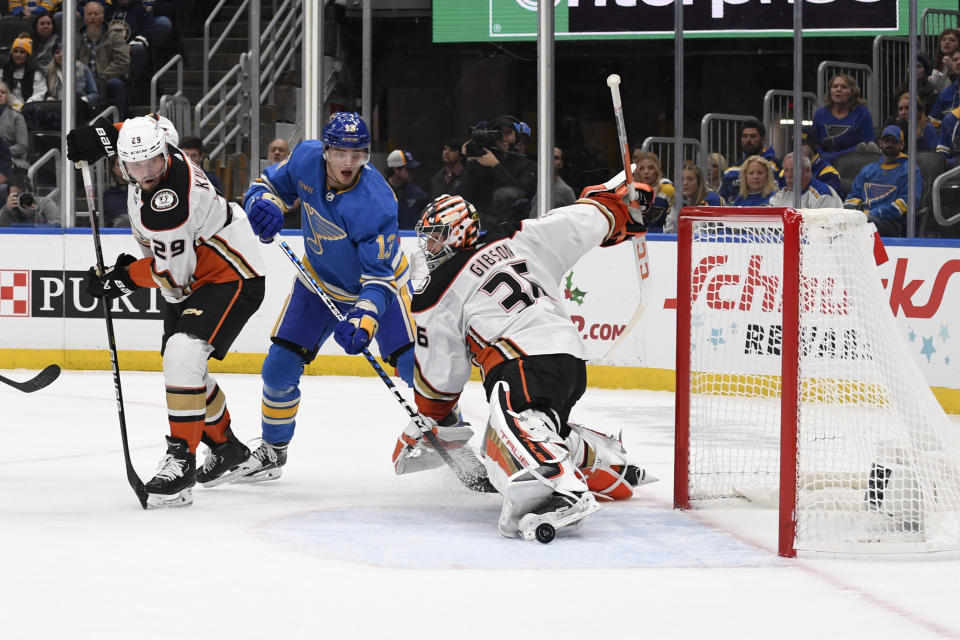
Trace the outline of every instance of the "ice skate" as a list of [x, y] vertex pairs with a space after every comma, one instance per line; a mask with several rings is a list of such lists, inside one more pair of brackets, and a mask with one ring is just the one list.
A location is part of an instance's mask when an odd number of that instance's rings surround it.
[[536, 540], [545, 544], [551, 542], [559, 529], [574, 525], [601, 508], [591, 493], [585, 492], [579, 495], [575, 493], [570, 494], [554, 492], [546, 501], [521, 518], [519, 524], [520, 535], [526, 540]]
[[259, 461], [253, 458], [250, 449], [236, 438], [228, 426], [223, 433], [228, 439], [221, 443], [216, 443], [205, 436], [203, 441], [209, 448], [204, 460], [202, 467], [197, 473], [197, 482], [204, 487], [213, 487], [228, 482], [253, 470], [259, 466]]
[[260, 445], [252, 451], [250, 462], [255, 463], [248, 472], [236, 478], [236, 482], [250, 483], [278, 479], [282, 474], [282, 468], [287, 460], [287, 442], [271, 443], [261, 440]]
[[167, 436], [167, 451], [158, 466], [158, 471], [152, 479], [146, 483], [145, 488], [148, 494], [147, 504], [148, 508], [159, 508], [185, 506], [192, 504], [192, 488], [196, 483], [196, 459], [195, 454], [190, 452], [187, 442], [183, 439]]

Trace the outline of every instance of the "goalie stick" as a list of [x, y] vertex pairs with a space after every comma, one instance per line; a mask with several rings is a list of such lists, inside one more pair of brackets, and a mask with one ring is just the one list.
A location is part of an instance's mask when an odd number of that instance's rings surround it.
[[[410, 406], [400, 393], [396, 386], [368, 349], [364, 348], [361, 353], [409, 416], [421, 430], [425, 438], [442, 459], [454, 472], [462, 484], [473, 491], [495, 494], [496, 490], [490, 482], [483, 466], [466, 444], [453, 454], [444, 447], [428, 425], [424, 423], [421, 415]], [[277, 244], [296, 268], [301, 276], [310, 283], [311, 287], [338, 321], [343, 319], [343, 315], [330, 298], [321, 288], [286, 242], [278, 237]]]
[[0, 375], [0, 381], [21, 391], [26, 393], [30, 393], [46, 387], [58, 378], [61, 372], [60, 367], [54, 363], [45, 368], [34, 377], [24, 382], [18, 382]]
[[[649, 261], [646, 240], [646, 233], [632, 238], [635, 263], [638, 278], [639, 296], [638, 305], [627, 325], [610, 348], [603, 357], [605, 359], [610, 357], [613, 352], [621, 346], [645, 312], [646, 308], [644, 301], [643, 290], [644, 280], [649, 277]], [[635, 198], [635, 191], [632, 178], [632, 167], [623, 114], [622, 103], [619, 87], [622, 78], [617, 74], [610, 74], [606, 81], [610, 89], [618, 135], [624, 166], [624, 175], [631, 201]]]
[[[130, 456], [121, 383], [110, 302], [104, 297], [102, 303], [107, 330], [108, 344], [111, 360], [115, 393], [127, 479], [138, 498], [143, 509], [147, 509], [147, 502], [148, 496], [144, 484], [133, 467]], [[100, 238], [98, 215], [94, 202], [94, 190], [89, 165], [82, 161], [76, 164], [81, 169], [89, 212], [98, 269], [101, 274], [105, 271], [104, 262]]]

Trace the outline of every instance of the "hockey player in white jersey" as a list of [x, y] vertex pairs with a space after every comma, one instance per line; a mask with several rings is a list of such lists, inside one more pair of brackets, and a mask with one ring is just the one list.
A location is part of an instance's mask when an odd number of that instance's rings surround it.
[[[587, 188], [575, 204], [554, 210], [544, 218], [503, 225], [479, 237], [478, 215], [474, 207], [459, 196], [442, 195], [426, 206], [416, 230], [430, 273], [414, 297], [413, 309], [417, 326], [415, 398], [419, 410], [448, 449], [461, 446], [473, 435], [469, 427], [458, 423], [453, 410], [475, 364], [481, 369], [490, 409], [481, 452], [491, 482], [504, 499], [498, 527], [501, 535], [550, 542], [557, 529], [574, 524], [599, 508], [595, 495], [610, 499], [630, 497], [635, 487], [651, 480], [642, 468], [631, 463], [619, 440], [569, 422], [570, 411], [586, 388], [586, 350], [558, 295], [560, 280], [584, 253], [599, 245], [610, 246], [646, 231], [641, 218], [655, 197], [647, 185], [635, 184], [637, 198], [628, 208], [623, 172], [606, 184]], [[422, 431], [411, 421], [398, 440], [393, 459], [398, 474], [440, 466], [441, 459], [422, 438]]]
[[[142, 259], [123, 253], [103, 274], [91, 267], [87, 277], [87, 292], [95, 297], [111, 299], [125, 296], [138, 287], [159, 287], [163, 297], [164, 332], [161, 349], [170, 435], [156, 475], [145, 484], [150, 507], [191, 505], [193, 485], [214, 486], [254, 467], [249, 449], [233, 435], [224, 395], [209, 371], [208, 358], [222, 359], [264, 297], [264, 268], [257, 241], [241, 207], [224, 199], [213, 187], [202, 170], [171, 144], [159, 118], [148, 116], [126, 120], [119, 131], [103, 119], [88, 127], [81, 127], [68, 133], [68, 158], [91, 163], [117, 152], [121, 172], [128, 182], [128, 211], [134, 238], [140, 244]], [[203, 466], [197, 471], [195, 453], [201, 440], [210, 448]]]

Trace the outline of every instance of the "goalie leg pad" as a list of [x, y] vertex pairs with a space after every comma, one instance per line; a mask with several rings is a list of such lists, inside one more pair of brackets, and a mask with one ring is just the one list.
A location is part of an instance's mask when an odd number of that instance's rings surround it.
[[[416, 421], [411, 420], [398, 438], [393, 455], [393, 462], [396, 474], [400, 475], [433, 469], [444, 465], [443, 459], [423, 437], [423, 432]], [[421, 420], [429, 426], [434, 434], [448, 452], [453, 452], [463, 447], [474, 434], [469, 424], [463, 421], [457, 408], [439, 423], [426, 416], [420, 416]]]
[[484, 438], [483, 459], [491, 483], [505, 497], [498, 526], [501, 534], [507, 537], [517, 537], [520, 533], [519, 523], [521, 518], [546, 501], [554, 492], [569, 493], [582, 493], [588, 490], [571, 460], [566, 444], [556, 432], [557, 426], [554, 418], [532, 408], [518, 413], [510, 409], [509, 386], [506, 381], [498, 381], [491, 394], [490, 415]]
[[577, 424], [569, 423], [571, 430], [567, 442], [573, 461], [585, 477], [588, 488], [601, 500], [624, 500], [632, 497], [635, 489], [639, 486], [659, 480], [640, 466], [631, 462], [620, 438], [615, 438]]

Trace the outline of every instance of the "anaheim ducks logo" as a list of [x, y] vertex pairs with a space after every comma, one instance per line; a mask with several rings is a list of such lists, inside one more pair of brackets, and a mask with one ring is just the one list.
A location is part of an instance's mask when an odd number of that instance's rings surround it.
[[347, 234], [343, 229], [326, 219], [313, 207], [308, 203], [303, 201], [303, 207], [307, 214], [307, 219], [312, 231], [312, 236], [306, 238], [306, 242], [307, 246], [318, 254], [322, 254], [323, 250], [320, 240], [335, 241], [345, 238]]
[[179, 201], [177, 195], [173, 190], [167, 189], [162, 189], [155, 194], [151, 200], [151, 208], [158, 212], [163, 212], [168, 211], [176, 207]]

